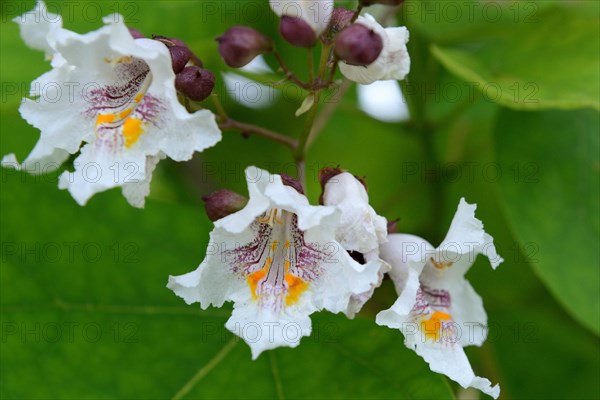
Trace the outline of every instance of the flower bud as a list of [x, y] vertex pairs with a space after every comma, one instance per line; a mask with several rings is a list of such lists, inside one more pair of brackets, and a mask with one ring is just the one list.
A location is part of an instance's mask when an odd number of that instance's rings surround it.
[[[192, 62], [195, 66], [203, 67], [203, 63], [189, 48], [186, 43], [176, 38], [170, 38], [162, 36], [153, 35], [153, 39], [161, 42], [167, 46], [170, 49], [174, 47], [181, 47], [187, 49], [188, 61]], [[178, 54], [179, 58], [184, 50], [175, 50]], [[174, 62], [174, 70], [176, 73], [180, 72], [175, 69], [175, 60]], [[172, 51], [171, 53], [172, 59], [175, 58]]]
[[248, 199], [245, 197], [227, 189], [222, 189], [202, 198], [205, 203], [205, 209], [208, 217], [213, 222], [236, 212], [240, 210], [246, 206]]
[[172, 65], [173, 69], [176, 74], [182, 71], [190, 60], [191, 52], [187, 47], [180, 46], [176, 45], [176, 46], [169, 47], [170, 55], [171, 53]]
[[280, 24], [280, 32], [283, 38], [293, 45], [297, 47], [311, 48], [316, 44], [317, 36], [312, 27], [300, 17], [282, 16]]
[[175, 84], [176, 89], [192, 100], [197, 101], [202, 101], [210, 95], [215, 85], [215, 77], [213, 73], [209, 71], [196, 66], [189, 66], [184, 68], [181, 72], [176, 75]]
[[342, 31], [337, 38], [334, 50], [337, 57], [348, 65], [359, 66], [365, 66], [371, 64], [378, 58], [382, 51], [383, 47], [383, 40], [376, 32], [361, 24], [353, 24]]
[[326, 43], [332, 43], [335, 38], [345, 27], [349, 25], [355, 13], [354, 11], [342, 7], [338, 7], [333, 10], [332, 16], [326, 31], [322, 35], [323, 41]]
[[234, 68], [240, 68], [248, 64], [258, 55], [273, 51], [273, 44], [270, 38], [252, 28], [243, 26], [234, 26], [228, 30], [220, 37], [216, 39], [219, 44], [219, 53], [227, 65]]
[[396, 6], [401, 4], [405, 1], [403, 0], [360, 0], [361, 5], [364, 6], [370, 6], [374, 4], [379, 4], [391, 6]]

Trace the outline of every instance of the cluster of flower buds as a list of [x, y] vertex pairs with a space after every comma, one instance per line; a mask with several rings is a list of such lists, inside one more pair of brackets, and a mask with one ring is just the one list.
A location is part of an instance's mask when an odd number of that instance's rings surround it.
[[189, 48], [184, 42], [176, 38], [170, 38], [162, 36], [153, 36], [153, 39], [165, 44], [169, 50], [171, 57], [173, 70], [176, 74], [175, 85], [176, 89], [191, 100], [197, 101], [201, 101], [205, 99], [211, 94], [215, 84], [215, 77], [212, 72], [203, 68], [203, 63]]

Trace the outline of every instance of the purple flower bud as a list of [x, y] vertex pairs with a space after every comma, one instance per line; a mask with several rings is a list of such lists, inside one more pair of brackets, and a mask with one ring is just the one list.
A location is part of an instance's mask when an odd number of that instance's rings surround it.
[[280, 24], [280, 32], [283, 38], [293, 45], [298, 47], [311, 48], [316, 44], [317, 36], [315, 32], [311, 26], [300, 17], [282, 16]]
[[381, 4], [391, 6], [396, 6], [401, 4], [405, 1], [403, 0], [360, 0], [360, 3], [364, 6], [369, 6], [375, 4]]
[[132, 28], [128, 28], [128, 29], [130, 33], [134, 39], [138, 39], [145, 38], [145, 37], [139, 30]]
[[[152, 38], [163, 43], [170, 49], [173, 47], [178, 46], [187, 49], [189, 57], [189, 61], [190, 61], [196, 66], [203, 67], [203, 63], [189, 48], [186, 43], [176, 38], [170, 38], [163, 36], [153, 35]], [[177, 72], [175, 69], [175, 63], [174, 65], [174, 69], [177, 74]], [[173, 53], [172, 56], [173, 58]]]
[[213, 222], [236, 212], [240, 210], [246, 206], [248, 199], [245, 197], [227, 189], [222, 189], [202, 198], [205, 203], [205, 209], [208, 217]]
[[241, 26], [234, 26], [226, 31], [222, 36], [216, 39], [219, 44], [219, 53], [227, 65], [234, 68], [240, 68], [246, 65], [259, 55], [273, 51], [273, 44], [272, 40], [263, 34], [249, 27]]
[[324, 42], [328, 43], [332, 43], [335, 38], [345, 27], [349, 25], [353, 17], [355, 12], [351, 10], [342, 7], [338, 7], [333, 10], [332, 16], [327, 29], [322, 35]]
[[172, 60], [172, 65], [173, 69], [176, 74], [182, 71], [190, 60], [191, 52], [188, 48], [182, 46], [176, 45], [168, 48], [170, 52]]
[[361, 24], [353, 24], [342, 31], [337, 38], [334, 49], [336, 56], [347, 64], [357, 66], [365, 66], [370, 64], [378, 58], [383, 48], [383, 40], [376, 32]]
[[284, 185], [289, 186], [295, 189], [298, 193], [303, 194], [304, 194], [304, 191], [300, 182], [286, 174], [280, 174], [280, 176]]
[[215, 77], [213, 73], [209, 71], [196, 66], [189, 66], [184, 68], [181, 72], [176, 75], [175, 84], [176, 89], [192, 100], [197, 101], [201, 101], [207, 98], [211, 93], [215, 84]]

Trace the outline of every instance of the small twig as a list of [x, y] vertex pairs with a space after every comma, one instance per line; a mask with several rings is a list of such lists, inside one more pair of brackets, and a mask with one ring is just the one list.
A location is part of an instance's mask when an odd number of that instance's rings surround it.
[[217, 124], [221, 130], [227, 130], [227, 129], [240, 131], [244, 136], [248, 136], [252, 134], [273, 140], [286, 146], [293, 150], [297, 149], [298, 142], [294, 139], [281, 134], [255, 125], [244, 123], [229, 118]]
[[214, 94], [211, 96], [217, 112], [218, 116], [224, 121], [228, 120], [229, 118], [217, 94]]
[[286, 77], [286, 79], [290, 80], [295, 83], [299, 86], [306, 90], [310, 90], [311, 86], [310, 84], [301, 81], [289, 68], [279, 53], [275, 50], [274, 55], [277, 61], [284, 73]]
[[334, 101], [328, 102], [321, 113], [316, 120], [312, 129], [306, 142], [306, 148], [309, 148], [316, 139], [326, 125], [329, 120], [337, 108], [342, 98], [350, 87], [351, 87], [353, 82], [349, 80], [345, 79], [339, 88], [337, 93], [338, 101]]

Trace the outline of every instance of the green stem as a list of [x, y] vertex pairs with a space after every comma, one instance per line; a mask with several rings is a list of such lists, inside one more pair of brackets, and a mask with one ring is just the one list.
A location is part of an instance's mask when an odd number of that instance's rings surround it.
[[363, 8], [362, 2], [361, 4], [360, 1], [355, 12], [350, 22], [351, 24], [355, 22], [360, 15], [361, 12]]
[[304, 165], [307, 143], [311, 134], [316, 117], [319, 105], [321, 85], [327, 69], [327, 65], [331, 54], [331, 45], [322, 45], [319, 66], [316, 80], [310, 83], [315, 87], [311, 93], [314, 97], [314, 102], [307, 114], [303, 128], [293, 155], [298, 169], [298, 177], [303, 187], [306, 187], [305, 182], [305, 165]]
[[287, 79], [293, 82], [302, 88], [307, 90], [310, 89], [310, 85], [303, 82], [291, 71], [285, 62], [280, 54], [276, 51], [273, 53], [277, 61], [284, 73]]
[[313, 49], [311, 48], [312, 49], [308, 49], [308, 64], [309, 82], [312, 83], [313, 81], [313, 67], [314, 69], [313, 60]]

